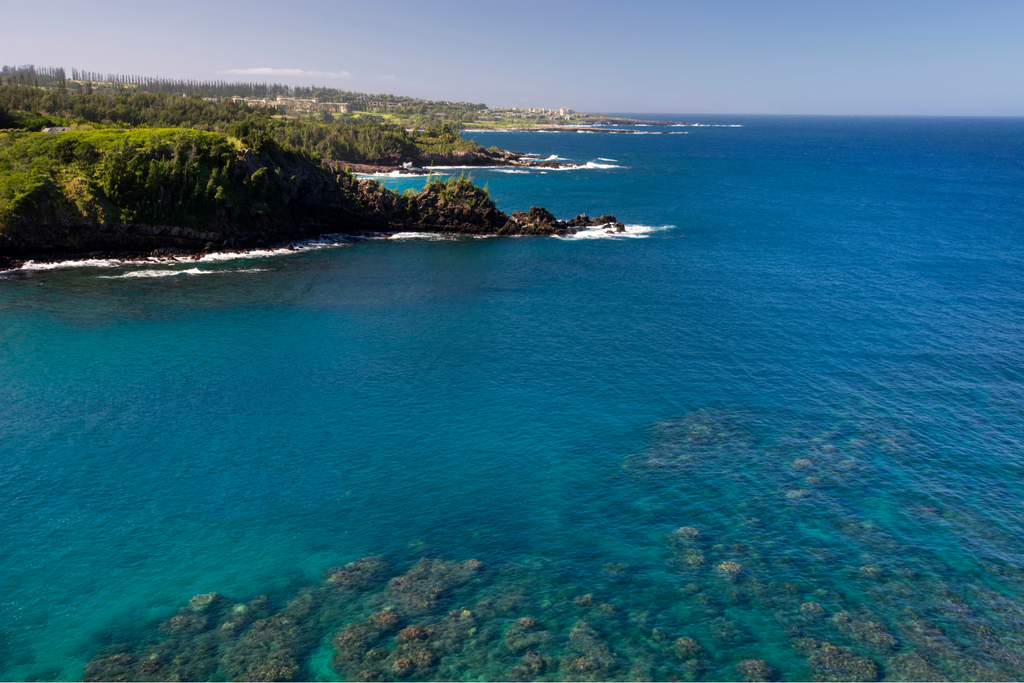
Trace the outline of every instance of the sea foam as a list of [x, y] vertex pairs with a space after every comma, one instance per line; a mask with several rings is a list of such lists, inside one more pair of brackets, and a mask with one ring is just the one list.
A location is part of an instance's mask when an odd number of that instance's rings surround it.
[[204, 270], [197, 268], [190, 268], [182, 270], [164, 270], [148, 269], [128, 272], [120, 275], [108, 276], [97, 276], [101, 279], [160, 278], [182, 275], [187, 275], [191, 276], [200, 275], [222, 274], [235, 273], [249, 273], [266, 272], [267, 269], [250, 268], [246, 269], [232, 269]]
[[581, 230], [572, 235], [556, 236], [556, 239], [571, 241], [576, 240], [608, 239], [641, 238], [647, 238], [650, 234], [670, 229], [677, 226], [672, 225], [652, 226], [636, 224], [628, 224], [622, 232], [616, 232], [609, 224]]
[[[270, 257], [299, 253], [311, 250], [349, 246], [354, 242], [351, 236], [330, 233], [319, 238], [295, 242], [283, 247], [272, 249], [255, 249], [247, 251], [227, 252], [214, 252], [198, 256], [154, 256], [130, 259], [86, 259], [44, 263], [29, 261], [18, 268], [0, 272], [0, 274], [27, 272], [46, 271], [69, 268], [108, 268], [169, 265], [188, 263], [207, 263]], [[156, 271], [169, 275], [178, 274], [186, 271]], [[240, 270], [230, 272], [245, 272]]]

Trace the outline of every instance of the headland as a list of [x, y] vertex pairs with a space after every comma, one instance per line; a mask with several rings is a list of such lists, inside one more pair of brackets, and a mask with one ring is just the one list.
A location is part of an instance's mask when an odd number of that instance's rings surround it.
[[[488, 192], [464, 176], [429, 178], [420, 192], [396, 193], [374, 179], [359, 179], [343, 161], [315, 159], [300, 150], [284, 148], [273, 139], [251, 135], [240, 139], [226, 134], [186, 129], [141, 129], [66, 130], [57, 133], [9, 131], [0, 137], [0, 268], [16, 268], [26, 261], [65, 260], [77, 258], [127, 258], [156, 254], [198, 255], [210, 252], [266, 248], [330, 234], [359, 235], [398, 232], [421, 232], [474, 235], [568, 235], [582, 228], [608, 225], [610, 231], [624, 228], [612, 215], [592, 219], [583, 215], [562, 222], [542, 207], [509, 215], [497, 209]], [[509, 153], [509, 163], [525, 163]]]

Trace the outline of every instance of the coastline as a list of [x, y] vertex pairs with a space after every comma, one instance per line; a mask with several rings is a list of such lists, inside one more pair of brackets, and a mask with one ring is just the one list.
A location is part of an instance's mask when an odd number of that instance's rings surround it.
[[322, 158], [322, 164], [335, 170], [347, 170], [352, 173], [365, 174], [395, 173], [413, 175], [420, 175], [434, 167], [443, 168], [457, 167], [466, 168], [501, 168], [508, 167], [531, 168], [567, 168], [573, 164], [537, 158], [533, 155], [497, 149], [480, 149], [475, 151], [457, 150], [449, 153], [423, 154], [415, 156], [399, 156], [378, 160], [374, 163]]
[[341, 233], [325, 233], [314, 238], [292, 240], [263, 247], [246, 247], [210, 250], [193, 250], [178, 248], [160, 248], [149, 252], [131, 251], [96, 251], [84, 253], [45, 253], [26, 254], [17, 258], [0, 255], [0, 279], [8, 279], [12, 274], [80, 267], [163, 266], [212, 263], [251, 258], [264, 258], [324, 249], [351, 246], [365, 240], [399, 240], [415, 238], [479, 239], [497, 237], [565, 237], [588, 231], [627, 236], [627, 226], [614, 220], [615, 216], [602, 216], [607, 222], [599, 224], [598, 219], [591, 219], [589, 224], [581, 227], [564, 229], [551, 234], [477, 233], [447, 231], [442, 228], [431, 231], [422, 230], [356, 231]]
[[[408, 159], [396, 157], [371, 166], [316, 159], [267, 143], [251, 149], [223, 135], [174, 131], [153, 132], [126, 149], [118, 146], [123, 136], [138, 136], [142, 133], [81, 134], [67, 131], [55, 139], [42, 134], [23, 135], [20, 155], [41, 158], [45, 171], [24, 182], [17, 201], [5, 211], [0, 232], [0, 269], [16, 270], [28, 263], [56, 263], [74, 260], [139, 259], [281, 249], [328, 235], [364, 236], [403, 233], [430, 233], [474, 236], [571, 235], [580, 229], [608, 225], [611, 230], [625, 230], [611, 214], [594, 219], [582, 214], [564, 222], [539, 206], [509, 214], [498, 210], [488, 193], [463, 175], [432, 179], [418, 194], [397, 194], [374, 179], [357, 177], [352, 171], [423, 173], [412, 164], [470, 167], [499, 165], [538, 168], [571, 168], [573, 164], [495, 149], [421, 155]], [[189, 174], [174, 178], [175, 185], [163, 185], [158, 193], [138, 179], [176, 164], [165, 140], [179, 146], [186, 143], [200, 146]], [[107, 155], [128, 155], [140, 171], [108, 177]], [[88, 165], [64, 160], [59, 151], [65, 146], [86, 146], [91, 150]], [[197, 195], [192, 186], [206, 186], [206, 191]]]

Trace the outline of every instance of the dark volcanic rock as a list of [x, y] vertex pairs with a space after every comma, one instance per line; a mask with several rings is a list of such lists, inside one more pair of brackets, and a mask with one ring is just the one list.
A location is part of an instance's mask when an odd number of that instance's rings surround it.
[[365, 208], [363, 218], [367, 221], [377, 221], [379, 231], [431, 232], [442, 233], [488, 235], [571, 235], [581, 228], [609, 225], [621, 232], [625, 227], [609, 214], [594, 220], [581, 214], [570, 221], [560, 221], [543, 207], [531, 207], [528, 212], [516, 211], [510, 216], [498, 210], [482, 191], [467, 182], [457, 189], [429, 185], [420, 194], [411, 196], [397, 195], [386, 190], [374, 180], [361, 180], [354, 189]]

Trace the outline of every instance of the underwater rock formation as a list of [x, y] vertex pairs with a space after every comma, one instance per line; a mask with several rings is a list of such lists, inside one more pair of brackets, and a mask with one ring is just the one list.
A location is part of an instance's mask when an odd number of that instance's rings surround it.
[[668, 474], [685, 472], [690, 469], [702, 466], [721, 458], [742, 459], [749, 451], [751, 442], [737, 415], [728, 411], [702, 410], [685, 415], [682, 419], [659, 423], [654, 427], [653, 444], [648, 450], [628, 457], [626, 465], [633, 470]]
[[890, 680], [901, 681], [947, 681], [951, 680], [940, 670], [933, 666], [917, 653], [904, 653], [893, 657], [888, 663], [887, 668]]
[[836, 613], [832, 620], [838, 630], [845, 634], [882, 652], [888, 652], [898, 647], [898, 642], [886, 628], [878, 622], [861, 620], [850, 616], [845, 613]]
[[669, 536], [669, 541], [672, 546], [688, 546], [702, 539], [702, 533], [696, 528], [688, 526], [683, 526], [672, 532]]
[[346, 588], [365, 588], [383, 576], [387, 570], [387, 564], [382, 557], [369, 557], [356, 560], [341, 567], [333, 568], [324, 573], [325, 583], [333, 587]]
[[535, 651], [527, 651], [523, 656], [520, 663], [512, 667], [509, 671], [509, 676], [512, 680], [523, 681], [536, 680], [540, 679], [547, 673], [557, 668], [557, 660], [551, 657], [546, 657]]
[[769, 681], [773, 680], [775, 673], [774, 669], [765, 661], [758, 659], [746, 659], [741, 661], [736, 665], [736, 669], [744, 681], [752, 682], [759, 681]]
[[616, 657], [596, 631], [586, 622], [580, 621], [571, 630], [569, 636], [569, 648], [573, 652], [562, 658], [560, 670], [566, 681], [589, 681], [608, 680], [617, 667]]
[[[967, 570], [954, 569], [947, 553], [931, 557], [897, 541], [896, 523], [955, 525], [940, 512], [921, 512], [921, 498], [893, 508], [894, 525], [866, 514], [863, 495], [877, 490], [887, 473], [874, 471], [880, 449], [894, 447], [881, 429], [845, 428], [756, 442], [734, 413], [704, 414], [655, 431], [656, 445], [641, 454], [660, 452], [679, 456], [674, 466], [652, 469], [630, 458], [626, 475], [664, 498], [664, 505], [650, 504], [650, 533], [637, 542], [658, 545], [647, 558], [634, 560], [617, 543], [602, 553], [585, 550], [572, 558], [527, 559], [484, 566], [479, 562], [426, 558], [390, 569], [382, 558], [366, 558], [325, 572], [322, 580], [277, 603], [260, 597], [243, 604], [213, 593], [198, 595], [172, 614], [139, 630], [137, 641], [117, 630], [101, 639], [84, 674], [88, 680], [304, 679], [323, 675], [326, 663], [345, 680], [821, 680], [1018, 680], [1024, 678], [1024, 599], [1024, 574], [1003, 557]], [[814, 490], [814, 504], [787, 503], [783, 497], [809, 470], [792, 464], [805, 453], [824, 484]], [[692, 491], [720, 490], [735, 487], [717, 508], [706, 511]], [[830, 494], [840, 486], [856, 492], [847, 500]], [[844, 466], [852, 452], [859, 464]]]
[[531, 617], [524, 617], [511, 624], [505, 634], [505, 644], [511, 652], [518, 654], [528, 649], [536, 649], [546, 643], [551, 637], [550, 633]]
[[481, 562], [471, 559], [462, 563], [423, 558], [406, 573], [390, 580], [385, 591], [385, 598], [396, 612], [405, 615], [416, 615], [429, 613], [437, 608], [440, 600], [452, 589], [467, 582], [476, 576], [483, 566]]
[[740, 579], [744, 573], [744, 568], [739, 564], [733, 561], [726, 561], [717, 565], [716, 569], [720, 574], [724, 576], [729, 580], [734, 582]]
[[826, 641], [819, 641], [805, 636], [796, 643], [796, 648], [806, 654], [808, 664], [812, 672], [814, 681], [875, 681], [879, 679], [880, 674], [877, 664], [869, 658], [856, 656], [848, 650], [834, 645]]

